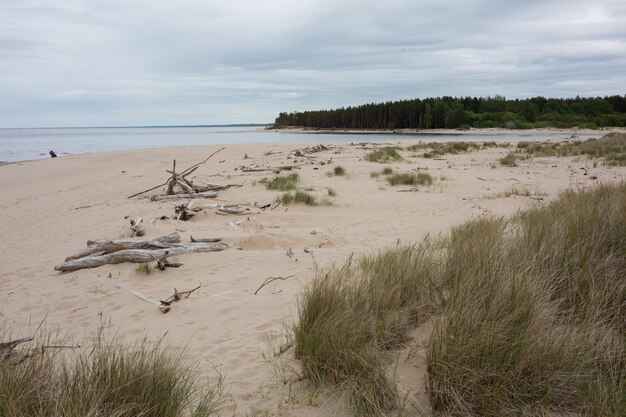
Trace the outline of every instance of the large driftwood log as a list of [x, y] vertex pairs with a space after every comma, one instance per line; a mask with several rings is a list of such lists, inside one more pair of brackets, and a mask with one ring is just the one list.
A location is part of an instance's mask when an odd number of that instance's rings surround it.
[[65, 260], [65, 262], [85, 257], [98, 254], [98, 255], [110, 253], [122, 250], [137, 249], [157, 249], [168, 248], [169, 244], [180, 243], [180, 236], [176, 232], [151, 240], [102, 240], [88, 241], [86, 249], [69, 256]]
[[154, 259], [162, 257], [167, 250], [170, 256], [174, 256], [189, 253], [195, 253], [221, 251], [227, 249], [229, 246], [223, 243], [213, 243], [209, 244], [201, 243], [176, 243], [167, 245], [168, 248], [147, 250], [148, 249], [138, 249], [122, 250], [115, 252], [101, 255], [89, 256], [64, 262], [55, 266], [54, 269], [63, 272], [69, 272], [88, 268], [92, 268], [108, 264], [116, 264], [126, 262], [144, 263], [154, 261]]
[[204, 198], [213, 198], [217, 197], [217, 193], [213, 191], [204, 191], [206, 192], [190, 193], [183, 193], [168, 195], [154, 195], [150, 196], [150, 201], [158, 201], [171, 200], [183, 198], [189, 199]]

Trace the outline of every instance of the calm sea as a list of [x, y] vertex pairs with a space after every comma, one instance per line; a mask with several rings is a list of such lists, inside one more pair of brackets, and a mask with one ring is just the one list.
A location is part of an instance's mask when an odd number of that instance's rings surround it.
[[[72, 154], [117, 151], [146, 148], [219, 144], [295, 142], [353, 142], [374, 141], [387, 142], [401, 140], [461, 140], [490, 140], [501, 141], [559, 139], [568, 136], [563, 134], [533, 135], [526, 134], [506, 135], [448, 135], [395, 136], [380, 134], [363, 135], [351, 134], [325, 134], [278, 132], [271, 130], [260, 131], [260, 127], [243, 127], [221, 126], [195, 127], [118, 127], [94, 128], [42, 128], [0, 129], [0, 162], [9, 162], [49, 158], [48, 151], [53, 150], [60, 156]], [[601, 132], [597, 135], [581, 136], [582, 137], [601, 137]]]

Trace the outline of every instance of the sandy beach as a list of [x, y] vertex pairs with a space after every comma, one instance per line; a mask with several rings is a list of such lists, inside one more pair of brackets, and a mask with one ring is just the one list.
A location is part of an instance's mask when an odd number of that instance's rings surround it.
[[[387, 129], [322, 129], [302, 127], [295, 127], [287, 126], [277, 130], [286, 132], [299, 133], [338, 134], [353, 134], [372, 135], [377, 134], [421, 136], [422, 135], [428, 136], [449, 135], [482, 135], [486, 136], [503, 135], [520, 135], [533, 136], [558, 135], [564, 138], [575, 137], [579, 135], [593, 135], [598, 137], [611, 132], [616, 132], [621, 133], [626, 132], [626, 128], [615, 127], [595, 129], [587, 129], [575, 127], [567, 129], [563, 128], [544, 128], [522, 129], [492, 128], [448, 129], [395, 129], [391, 130]], [[259, 130], [268, 129], [272, 128], [259, 128]]]
[[[223, 415], [279, 415], [312, 416], [343, 415], [342, 402], [322, 395], [310, 402], [306, 393], [297, 401], [285, 402], [291, 397], [274, 364], [264, 361], [262, 351], [275, 349], [285, 324], [293, 323], [299, 289], [315, 276], [316, 269], [343, 262], [352, 254], [364, 254], [401, 243], [419, 242], [424, 236], [442, 233], [470, 218], [492, 215], [502, 216], [551, 201], [566, 189], [583, 189], [626, 179], [626, 167], [609, 167], [585, 157], [535, 158], [520, 161], [517, 167], [501, 166], [499, 162], [511, 149], [493, 148], [426, 159], [402, 150], [404, 161], [382, 164], [365, 161], [364, 155], [380, 144], [325, 144], [330, 149], [300, 157], [289, 157], [292, 151], [312, 144], [230, 144], [188, 177], [198, 184], [203, 181], [235, 186], [219, 192], [217, 198], [195, 200], [194, 207], [209, 203], [229, 205], [242, 204], [252, 208], [243, 215], [219, 215], [209, 208], [187, 221], [160, 218], [174, 213], [171, 201], [154, 202], [145, 197], [126, 197], [166, 181], [174, 158], [178, 167], [185, 168], [203, 160], [222, 146], [185, 147], [76, 155], [0, 166], [3, 268], [0, 274], [0, 322], [21, 336], [28, 336], [44, 318], [46, 327], [64, 332], [72, 340], [82, 343], [95, 335], [103, 324], [123, 339], [164, 338], [169, 344], [184, 347], [211, 380], [219, 373], [225, 376], [225, 387], [232, 396]], [[142, 274], [136, 270], [138, 264], [124, 263], [66, 273], [55, 272], [53, 268], [71, 254], [85, 248], [87, 240], [130, 238], [129, 220], [139, 214], [144, 218], [145, 238], [151, 239], [177, 231], [182, 239], [221, 237], [231, 248], [218, 252], [179, 255], [182, 267]], [[292, 165], [301, 179], [299, 187], [332, 204], [313, 206], [294, 204], [259, 209], [274, 202], [281, 192], [266, 190], [262, 180], [277, 177], [272, 171], [243, 172], [241, 166], [265, 168]], [[165, 299], [175, 292], [202, 286], [188, 298], [175, 304], [168, 314], [161, 314], [155, 307], [114, 286], [107, 279], [108, 275], [153, 299]], [[387, 166], [398, 172], [427, 172], [435, 180], [431, 186], [390, 186], [382, 176], [371, 176]], [[399, 378], [420, 378], [425, 370], [414, 364], [401, 370]], [[287, 365], [298, 366], [290, 350], [278, 358]], [[406, 146], [410, 143], [390, 137], [388, 145]], [[329, 175], [336, 166], [345, 168], [345, 176]], [[268, 277], [288, 278], [276, 280], [255, 292]], [[162, 193], [162, 187], [149, 194]]]

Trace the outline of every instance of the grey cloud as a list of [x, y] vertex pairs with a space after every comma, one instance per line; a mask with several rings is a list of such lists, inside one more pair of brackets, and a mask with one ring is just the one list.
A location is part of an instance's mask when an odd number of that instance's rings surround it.
[[336, 107], [374, 101], [441, 95], [505, 95], [509, 97], [624, 94], [626, 59], [626, 8], [621, 1], [603, 0], [589, 1], [518, 1], [506, 0], [442, 1], [308, 0], [295, 2], [239, 0], [227, 2], [192, 0], [170, 1], [74, 0], [51, 2], [26, 0], [0, 6], [0, 126], [94, 125], [270, 122], [281, 111]]

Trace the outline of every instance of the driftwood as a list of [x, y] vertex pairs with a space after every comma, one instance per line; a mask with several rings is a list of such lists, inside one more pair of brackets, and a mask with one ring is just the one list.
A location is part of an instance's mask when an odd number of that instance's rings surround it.
[[180, 236], [176, 232], [151, 240], [102, 240], [88, 241], [86, 249], [69, 256], [65, 260], [65, 262], [97, 254], [105, 254], [115, 252], [122, 250], [137, 249], [161, 249], [170, 247], [171, 244], [176, 243], [180, 243]]
[[292, 156], [301, 157], [306, 155], [307, 154], [315, 153], [328, 150], [331, 148], [325, 146], [321, 144], [311, 147], [305, 147], [307, 148], [293, 150], [291, 153]]
[[140, 237], [144, 235], [145, 233], [141, 224], [143, 221], [142, 217], [138, 214], [135, 219], [130, 221], [131, 228], [133, 233], [132, 232], [132, 237]]
[[[150, 250], [134, 249], [136, 250], [123, 250], [108, 254], [96, 256], [90, 256], [79, 259], [68, 261], [57, 265], [53, 268], [58, 271], [69, 272], [88, 268], [92, 268], [108, 264], [116, 264], [126, 262], [144, 263], [153, 261], [155, 257], [160, 257], [165, 253], [166, 249]], [[228, 245], [221, 243], [208, 244], [200, 243], [191, 243], [187, 244], [174, 244], [166, 250], [173, 256], [189, 253], [195, 253], [221, 251], [227, 249]]]
[[182, 178], [188, 183], [185, 178], [188, 175], [195, 171], [198, 167], [206, 162], [213, 156], [227, 147], [222, 147], [210, 155], [204, 160], [184, 170], [180, 173], [176, 174], [176, 162], [174, 159], [172, 171], [168, 171], [172, 176], [164, 183], [132, 195], [126, 198], [132, 198], [146, 193], [154, 190], [160, 187], [168, 185], [166, 195], [172, 195], [174, 186], [177, 185], [177, 180]]
[[244, 166], [240, 167], [241, 172], [247, 173], [254, 172], [271, 172], [278, 173], [285, 170], [288, 171], [295, 169], [299, 169], [301, 165], [284, 165], [286, 166], [268, 167], [261, 168], [257, 167], [246, 167]]
[[183, 198], [189, 199], [206, 198], [213, 198], [217, 197], [217, 193], [213, 191], [203, 191], [205, 192], [189, 193], [181, 193], [169, 195], [154, 195], [150, 196], [150, 201], [158, 201], [171, 200]]
[[283, 281], [288, 279], [294, 277], [294, 275], [289, 275], [291, 276], [283, 277], [268, 277], [255, 292], [254, 295], [257, 295], [260, 290], [265, 286], [269, 284], [274, 281], [279, 280], [283, 280]]
[[154, 300], [147, 297], [141, 293], [137, 291], [127, 287], [112, 278], [110, 272], [107, 280], [117, 287], [126, 291], [138, 298], [147, 302], [153, 305], [158, 308], [161, 313], [165, 314], [170, 311], [170, 306], [162, 304], [160, 301]]
[[186, 291], [178, 292], [176, 288], [174, 288], [174, 294], [170, 296], [167, 300], [160, 300], [161, 305], [170, 306], [172, 303], [177, 302], [183, 299], [189, 298], [190, 295], [195, 291], [201, 288], [201, 284], [199, 286], [191, 290]]
[[208, 208], [215, 209], [217, 214], [225, 215], [232, 214], [238, 215], [245, 214], [249, 214], [250, 208], [244, 205], [225, 206], [218, 204], [205, 204], [202, 208]]
[[185, 204], [174, 205], [174, 209], [176, 214], [175, 219], [185, 221], [193, 217], [195, 213], [202, 210], [202, 208], [191, 208], [193, 202], [190, 198]]
[[219, 242], [213, 243], [171, 243], [166, 240], [174, 236], [179, 239], [178, 235], [172, 234], [167, 237], [163, 237], [153, 241], [132, 242], [137, 246], [145, 245], [146, 249], [122, 249], [128, 245], [127, 241], [96, 241], [99, 242], [104, 242], [97, 247], [98, 251], [94, 252], [88, 248], [87, 250], [71, 256], [64, 262], [55, 266], [54, 269], [58, 271], [69, 272], [87, 268], [92, 268], [108, 264], [114, 264], [126, 262], [146, 263], [162, 257], [167, 250], [169, 256], [174, 256], [189, 253], [195, 253], [219, 251], [227, 249], [228, 245]]
[[23, 338], [4, 343], [0, 343], [0, 360], [4, 360], [8, 358], [12, 352], [19, 344], [32, 341], [34, 337], [25, 337]]
[[161, 270], [165, 270], [167, 267], [171, 267], [176, 268], [182, 266], [183, 264], [179, 262], [172, 262], [167, 259], [169, 255], [169, 251], [166, 250], [161, 257], [155, 259], [157, 262], [157, 269]]
[[221, 241], [223, 239], [221, 238], [208, 238], [194, 239], [193, 236], [190, 235], [190, 241], [193, 243], [216, 243]]

